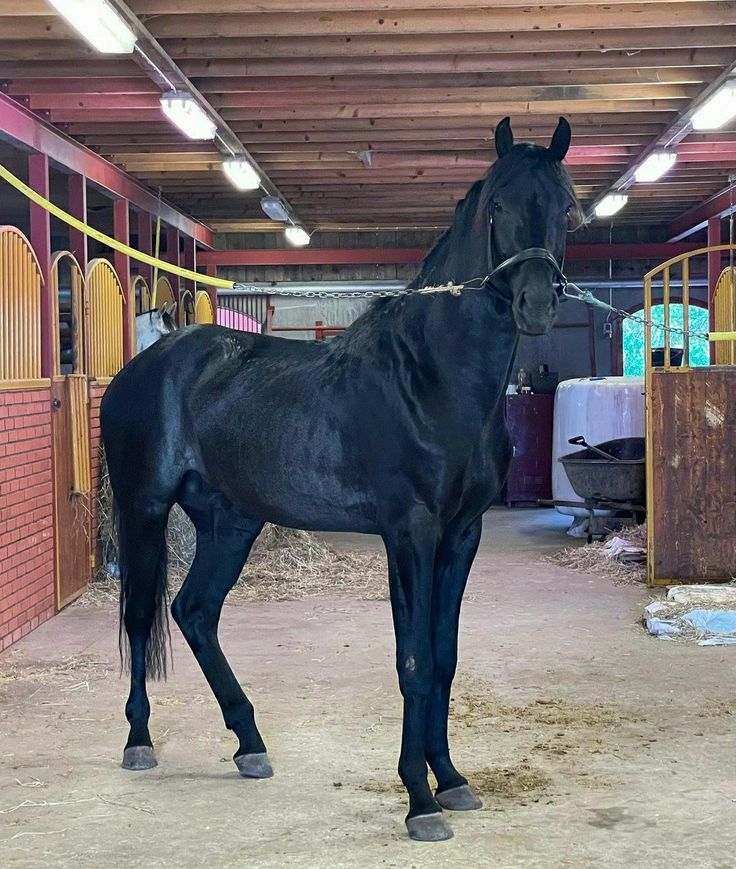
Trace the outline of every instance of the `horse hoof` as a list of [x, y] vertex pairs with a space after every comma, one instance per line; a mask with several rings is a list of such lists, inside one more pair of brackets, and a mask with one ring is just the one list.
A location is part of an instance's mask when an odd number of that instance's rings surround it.
[[125, 769], [136, 771], [151, 769], [157, 765], [152, 746], [141, 745], [139, 746], [132, 746], [125, 749], [121, 766]]
[[466, 811], [478, 809], [482, 807], [482, 802], [476, 795], [468, 784], [465, 784], [445, 791], [436, 793], [435, 797], [438, 803], [445, 809], [452, 811]]
[[257, 779], [269, 778], [273, 776], [273, 769], [268, 758], [267, 752], [240, 755], [234, 758], [235, 763], [241, 776], [249, 778], [259, 778]]
[[406, 823], [407, 828], [410, 838], [417, 841], [442, 841], [450, 839], [454, 836], [453, 832], [444, 819], [440, 812], [427, 815], [423, 815], [407, 818]]

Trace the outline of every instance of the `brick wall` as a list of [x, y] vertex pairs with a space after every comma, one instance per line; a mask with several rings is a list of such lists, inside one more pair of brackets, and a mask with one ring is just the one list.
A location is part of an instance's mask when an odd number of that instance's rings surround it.
[[[89, 426], [90, 448], [91, 485], [93, 495], [91, 503], [93, 538], [96, 539], [97, 529], [97, 494], [99, 490], [100, 476], [100, 445], [101, 441], [100, 424], [100, 404], [107, 385], [92, 381], [89, 388]], [[99, 554], [95, 545], [93, 552], [95, 560], [97, 566]]]
[[55, 587], [51, 407], [50, 389], [46, 387], [13, 391], [0, 391], [0, 651], [16, 641], [53, 615], [55, 611]]

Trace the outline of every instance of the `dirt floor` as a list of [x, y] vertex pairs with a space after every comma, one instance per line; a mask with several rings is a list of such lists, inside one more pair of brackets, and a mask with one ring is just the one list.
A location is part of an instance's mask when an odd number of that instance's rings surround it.
[[[335, 596], [224, 608], [221, 633], [223, 645], [254, 703], [276, 773], [269, 781], [240, 780], [231, 759], [235, 746], [197, 665], [174, 628], [174, 673], [167, 683], [151, 685], [152, 727], [159, 767], [139, 774], [119, 767], [126, 731], [123, 707], [128, 685], [118, 678], [116, 615], [112, 607], [71, 607], [0, 657], [0, 866], [25, 867], [386, 867], [736, 867], [736, 675], [734, 647], [704, 648], [649, 639], [638, 622], [643, 604], [651, 597], [645, 588], [566, 570], [541, 562], [543, 554], [568, 542], [562, 535], [565, 520], [550, 511], [493, 511], [488, 515], [482, 549], [472, 574], [462, 620], [461, 668], [455, 691], [451, 732], [456, 762], [484, 797], [483, 810], [449, 817], [456, 838], [436, 845], [408, 841], [403, 822], [405, 807], [395, 770], [400, 737], [400, 700], [395, 677], [389, 603]], [[342, 545], [375, 546], [371, 538], [344, 540]]]

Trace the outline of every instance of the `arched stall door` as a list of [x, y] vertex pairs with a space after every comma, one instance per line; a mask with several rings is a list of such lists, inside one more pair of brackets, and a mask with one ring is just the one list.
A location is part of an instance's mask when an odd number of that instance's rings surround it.
[[39, 263], [29, 241], [20, 230], [11, 226], [0, 226], [0, 381], [13, 381], [18, 382], [35, 380], [41, 377], [41, 288], [43, 280]]
[[134, 307], [136, 315], [148, 312], [151, 308], [151, 294], [147, 283], [143, 276], [137, 275], [132, 282], [132, 291], [134, 295], [135, 306]]
[[195, 314], [195, 302], [191, 292], [186, 290], [180, 295], [179, 314], [178, 322], [180, 327], [184, 327], [196, 323]]
[[208, 292], [199, 290], [196, 294], [195, 305], [195, 323], [209, 323], [211, 324], [215, 322], [214, 312], [211, 299]]
[[[91, 349], [87, 343], [89, 326], [85, 312], [88, 300], [87, 285], [79, 263], [71, 253], [62, 250], [54, 255], [51, 262], [50, 276], [55, 302], [54, 342], [55, 346], [54, 373], [52, 385], [55, 513], [56, 517], [56, 584], [57, 606], [62, 607], [78, 596], [86, 587], [89, 574], [92, 536], [91, 515], [91, 479], [87, 365]], [[98, 270], [95, 285], [102, 279]]]
[[[731, 265], [723, 270], [717, 283], [713, 299], [714, 317], [714, 332], [729, 332], [736, 331], [736, 266]], [[719, 365], [736, 365], [736, 341], [724, 341], [715, 343], [714, 353], [715, 357], [715, 363]]]
[[[177, 301], [174, 295], [173, 289], [169, 279], [163, 275], [156, 280], [154, 299], [151, 301], [154, 308], [159, 309], [163, 306], [173, 304], [178, 311]], [[178, 322], [178, 315], [176, 309], [173, 315], [176, 322]]]
[[123, 366], [123, 328], [124, 316], [123, 291], [115, 270], [107, 260], [99, 258], [89, 262], [87, 273], [87, 285], [89, 312], [89, 347], [88, 374], [96, 378], [106, 378], [114, 376]]

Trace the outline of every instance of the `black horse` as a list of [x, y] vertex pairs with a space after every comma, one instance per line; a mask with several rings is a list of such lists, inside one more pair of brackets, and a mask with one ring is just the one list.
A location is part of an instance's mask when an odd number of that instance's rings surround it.
[[[570, 126], [561, 118], [549, 148], [514, 143], [508, 117], [495, 130], [497, 162], [457, 206], [453, 223], [428, 255], [412, 287], [470, 281], [463, 293], [410, 294], [377, 302], [341, 336], [327, 343], [293, 341], [239, 332], [212, 325], [191, 327], [166, 336], [133, 360], [116, 376], [105, 394], [101, 414], [104, 443], [118, 515], [122, 582], [121, 617], [130, 645], [131, 690], [125, 710], [130, 729], [122, 766], [140, 770], [156, 765], [150, 735], [146, 678], [165, 674], [167, 644], [165, 530], [171, 505], [179, 503], [197, 528], [194, 564], [170, 608], [220, 704], [226, 725], [240, 741], [233, 759], [243, 777], [268, 777], [272, 771], [252, 708], [221, 651], [216, 634], [222, 605], [265, 521], [302, 529], [365, 532], [382, 536], [387, 553], [404, 717], [399, 773], [409, 793], [408, 833], [417, 840], [440, 840], [453, 835], [441, 811], [479, 808], [480, 802], [451, 760], [447, 740], [448, 705], [456, 664], [460, 602], [481, 535], [481, 517], [503, 485], [511, 453], [504, 417], [504, 396], [520, 333], [545, 334], [555, 320], [568, 217], [577, 204], [571, 180], [561, 164], [569, 146]], [[429, 789], [427, 764], [437, 777], [437, 793]]]

